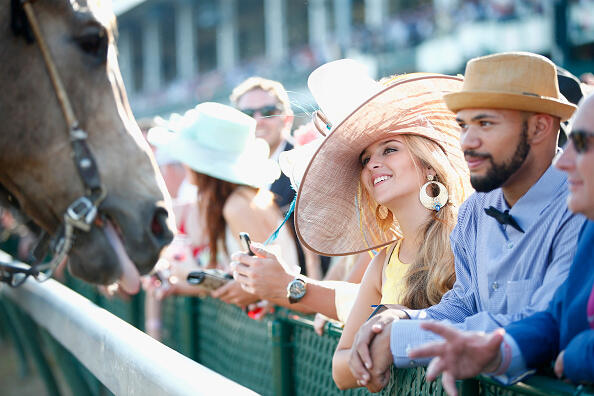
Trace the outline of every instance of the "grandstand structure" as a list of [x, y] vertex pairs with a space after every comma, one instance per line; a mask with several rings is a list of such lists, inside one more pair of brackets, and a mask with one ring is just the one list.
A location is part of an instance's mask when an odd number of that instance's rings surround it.
[[366, 63], [377, 78], [391, 74], [418, 71], [449, 73], [461, 73], [467, 60], [473, 57], [494, 52], [522, 50], [544, 54], [576, 74], [591, 70], [594, 57], [594, 0], [307, 0], [114, 0], [114, 8], [118, 16], [119, 32], [118, 45], [120, 63], [134, 112], [139, 117], [185, 110], [202, 101], [212, 100], [225, 102], [232, 87], [248, 76], [259, 75], [281, 81], [291, 91], [297, 114], [312, 104], [305, 86], [307, 75], [320, 64], [343, 57], [350, 57]]

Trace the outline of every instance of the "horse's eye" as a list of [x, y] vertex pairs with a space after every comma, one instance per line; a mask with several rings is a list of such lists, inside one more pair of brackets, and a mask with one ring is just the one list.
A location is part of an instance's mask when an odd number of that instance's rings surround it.
[[80, 48], [86, 53], [102, 61], [106, 59], [108, 44], [108, 38], [107, 33], [103, 27], [93, 27], [87, 29], [75, 39]]

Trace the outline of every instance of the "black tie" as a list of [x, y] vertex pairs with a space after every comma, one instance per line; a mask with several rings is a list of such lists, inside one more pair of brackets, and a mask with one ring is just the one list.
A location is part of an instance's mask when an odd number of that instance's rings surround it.
[[524, 233], [524, 232], [513, 217], [509, 213], [509, 209], [502, 212], [492, 206], [484, 209], [486, 214], [496, 219], [501, 225], [507, 224], [519, 231], [519, 232]]

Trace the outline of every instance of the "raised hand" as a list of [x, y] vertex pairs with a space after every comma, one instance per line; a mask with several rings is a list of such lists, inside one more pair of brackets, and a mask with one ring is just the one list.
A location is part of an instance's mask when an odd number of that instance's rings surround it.
[[499, 329], [489, 334], [478, 332], [467, 332], [458, 330], [450, 326], [434, 322], [423, 322], [420, 327], [443, 337], [443, 341], [434, 342], [412, 349], [409, 353], [410, 358], [421, 358], [434, 357], [428, 367], [426, 373], [427, 380], [432, 381], [442, 374], [442, 383], [445, 390], [452, 396], [457, 395], [457, 389], [455, 383], [455, 379], [463, 379], [475, 376], [483, 372], [491, 372], [496, 370], [501, 361], [500, 345], [503, 339], [504, 329]]
[[232, 256], [232, 267], [235, 280], [239, 282], [244, 290], [267, 300], [281, 299], [286, 297], [286, 290], [287, 284], [293, 280], [296, 274], [289, 274], [279, 261], [276, 255], [264, 249], [262, 244], [252, 243], [251, 247], [256, 256], [250, 256], [244, 253], [234, 253]]

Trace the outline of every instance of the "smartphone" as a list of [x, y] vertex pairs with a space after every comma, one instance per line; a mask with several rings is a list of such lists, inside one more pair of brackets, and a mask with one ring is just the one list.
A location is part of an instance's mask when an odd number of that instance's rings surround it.
[[198, 286], [209, 291], [215, 290], [229, 282], [233, 277], [229, 274], [217, 269], [205, 269], [203, 270], [190, 272], [187, 277], [187, 281], [189, 284]]
[[248, 233], [244, 232], [240, 232], [239, 235], [240, 241], [241, 241], [244, 252], [251, 256], [255, 256], [255, 254], [251, 249], [251, 241]]

